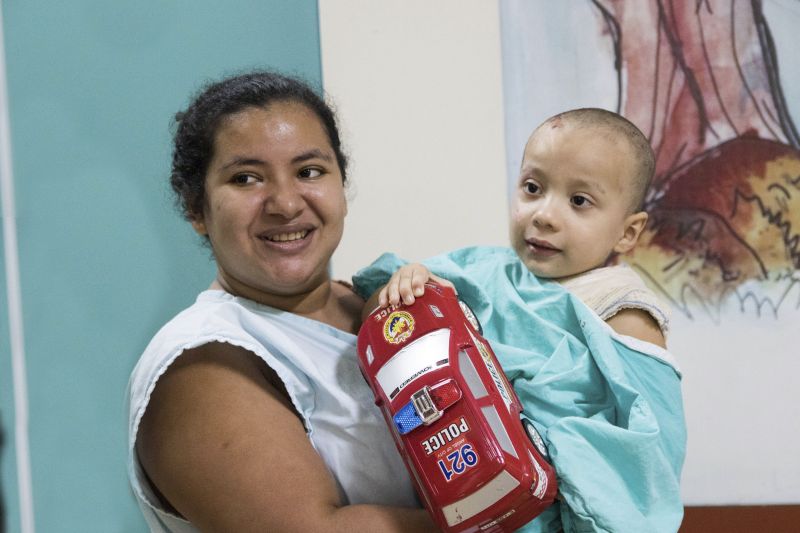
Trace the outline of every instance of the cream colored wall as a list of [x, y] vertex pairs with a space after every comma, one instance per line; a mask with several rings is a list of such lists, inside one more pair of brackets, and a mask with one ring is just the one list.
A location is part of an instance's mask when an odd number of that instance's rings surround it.
[[[345, 237], [334, 259], [334, 275], [344, 279], [386, 250], [413, 260], [469, 244], [506, 244], [506, 176], [500, 36], [498, 1], [484, 0], [319, 0], [323, 84], [337, 105], [352, 159], [353, 192]], [[689, 320], [675, 312], [669, 346], [681, 363], [689, 440], [682, 486], [687, 504], [796, 503], [800, 492], [796, 447], [798, 419], [792, 384], [795, 353], [782, 347], [795, 329], [796, 318], [784, 316], [785, 323], [738, 314], [724, 324], [751, 341], [722, 332], [720, 325], [700, 319]], [[587, 90], [596, 105], [598, 79], [579, 87], [550, 82], [537, 95], [557, 94], [578, 106]], [[513, 166], [519, 159], [512, 145], [507, 157]], [[541, 8], [558, 9], [558, 4], [537, 0]], [[513, 133], [512, 144], [520, 144], [525, 131]], [[521, 89], [512, 85], [510, 94]]]
[[507, 214], [499, 12], [496, 2], [481, 0], [319, 0], [323, 85], [336, 105], [343, 128], [344, 141], [351, 155], [351, 196], [345, 236], [333, 260], [333, 275], [345, 279], [387, 250], [413, 261], [466, 245], [507, 243]]

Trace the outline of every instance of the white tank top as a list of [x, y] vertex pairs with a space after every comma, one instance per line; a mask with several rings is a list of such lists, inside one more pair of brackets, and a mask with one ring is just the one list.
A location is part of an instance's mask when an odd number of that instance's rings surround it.
[[260, 357], [282, 380], [296, 410], [302, 417], [310, 440], [337, 482], [344, 504], [376, 504], [419, 508], [409, 477], [368, 386], [359, 371], [356, 352], [357, 337], [323, 323], [269, 307], [217, 290], [209, 290], [200, 294], [194, 304], [167, 323], [151, 341], [132, 373], [129, 385], [129, 477], [139, 504], [152, 531], [193, 532], [198, 531], [186, 521], [163, 509], [136, 456], [135, 445], [138, 426], [158, 379], [175, 359], [186, 350], [212, 342], [225, 342], [242, 347]]

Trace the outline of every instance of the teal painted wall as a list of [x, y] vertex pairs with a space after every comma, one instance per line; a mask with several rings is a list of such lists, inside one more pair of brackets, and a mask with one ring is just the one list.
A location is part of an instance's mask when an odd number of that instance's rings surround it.
[[[6, 316], [7, 298], [6, 279], [2, 261], [0, 261], [0, 303], [3, 307], [0, 311], [0, 532], [4, 532], [3, 525], [3, 518], [8, 513], [8, 506], [17, 506], [16, 492], [9, 490], [9, 482], [16, 482], [13, 458], [13, 436], [11, 432], [13, 399], [11, 385], [11, 365], [8, 321]], [[0, 230], [0, 250], [4, 249], [4, 234]]]
[[[69, 2], [3, 1], [4, 24], [30, 409], [30, 438], [36, 531], [127, 532], [146, 530], [127, 485], [125, 387], [132, 367], [154, 331], [211, 281], [214, 269], [207, 252], [173, 208], [168, 184], [170, 119], [205, 80], [253, 66], [272, 67], [321, 83], [316, 0], [156, 1], [73, 0]], [[13, 411], [4, 272], [0, 316], [0, 417], [8, 435], [0, 463], [10, 531], [19, 530], [13, 440]]]

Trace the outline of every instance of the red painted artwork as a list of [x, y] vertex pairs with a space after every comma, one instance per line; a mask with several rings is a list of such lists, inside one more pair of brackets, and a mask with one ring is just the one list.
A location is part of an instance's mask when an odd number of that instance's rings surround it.
[[780, 83], [778, 63], [773, 40], [759, 0], [653, 0], [649, 1], [593, 0], [602, 29], [614, 43], [619, 96], [618, 110], [648, 135], [656, 155], [656, 175], [646, 204], [651, 218], [639, 246], [625, 259], [671, 300], [674, 308], [690, 316], [700, 308], [716, 318], [724, 301], [735, 301], [740, 307], [777, 315], [781, 306], [800, 307], [800, 138], [788, 110]]

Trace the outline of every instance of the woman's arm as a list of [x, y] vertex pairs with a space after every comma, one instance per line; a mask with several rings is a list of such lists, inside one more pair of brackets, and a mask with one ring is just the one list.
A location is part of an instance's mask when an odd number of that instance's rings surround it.
[[333, 480], [321, 458], [312, 447], [302, 423], [285, 396], [268, 378], [272, 372], [259, 358], [244, 349], [223, 343], [212, 343], [183, 353], [159, 380], [140, 425], [137, 441], [137, 452], [146, 473], [172, 507], [202, 531], [351, 531], [357, 529], [373, 531], [431, 531], [434, 527], [425, 510], [366, 505], [342, 506]]

